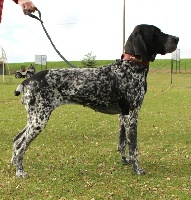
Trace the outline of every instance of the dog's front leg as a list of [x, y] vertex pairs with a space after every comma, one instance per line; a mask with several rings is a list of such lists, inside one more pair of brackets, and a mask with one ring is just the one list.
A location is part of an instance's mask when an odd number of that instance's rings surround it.
[[127, 116], [123, 116], [122, 119], [123, 119], [123, 123], [125, 130], [127, 141], [129, 148], [129, 160], [126, 160], [126, 162], [134, 164], [133, 165], [133, 171], [137, 174], [142, 174], [146, 173], [140, 168], [139, 169], [138, 156], [137, 138], [137, 134], [138, 116], [138, 110], [134, 109], [136, 110], [130, 111], [128, 118]]
[[[126, 148], [127, 142], [126, 131], [124, 125], [124, 118], [129, 118], [128, 117], [128, 115], [124, 115], [120, 114], [119, 117], [119, 135], [118, 150], [120, 152], [121, 156], [121, 162], [124, 164], [130, 164], [129, 159], [127, 159], [126, 154]], [[128, 119], [126, 119], [127, 122]]]

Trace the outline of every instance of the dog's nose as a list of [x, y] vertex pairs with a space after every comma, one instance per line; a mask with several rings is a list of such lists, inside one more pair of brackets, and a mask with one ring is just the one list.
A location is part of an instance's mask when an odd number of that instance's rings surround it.
[[174, 40], [177, 44], [179, 41], [179, 37], [176, 37], [175, 35]]

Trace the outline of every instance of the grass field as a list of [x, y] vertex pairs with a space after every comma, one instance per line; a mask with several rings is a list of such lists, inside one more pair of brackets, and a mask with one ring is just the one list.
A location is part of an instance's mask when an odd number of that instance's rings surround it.
[[59, 200], [151, 200], [155, 199], [180, 200], [190, 199], [191, 191], [191, 74], [173, 74], [173, 85], [167, 92], [166, 90], [170, 84], [170, 74], [166, 73], [149, 73], [148, 78], [148, 90], [139, 117], [138, 138], [140, 165], [146, 170], [147, 174], [142, 176], [132, 174], [131, 166], [125, 166], [120, 163], [120, 156], [116, 150], [118, 137], [118, 119], [117, 115], [108, 115], [95, 112], [87, 108], [81, 106], [73, 105], [62, 106], [58, 108], [53, 112], [46, 128], [31, 145], [25, 155], [24, 160], [25, 169], [31, 176], [27, 179], [19, 179], [15, 177], [15, 168], [10, 165], [12, 146], [12, 138], [25, 126], [26, 120], [26, 115], [24, 107], [20, 102], [20, 97], [14, 97], [13, 92], [22, 79], [16, 79], [12, 76], [6, 76], [4, 84], [0, 75], [0, 90], [1, 94], [0, 105], [0, 150], [1, 154], [0, 159], [0, 199], [7, 200], [45, 200], [43, 199]]

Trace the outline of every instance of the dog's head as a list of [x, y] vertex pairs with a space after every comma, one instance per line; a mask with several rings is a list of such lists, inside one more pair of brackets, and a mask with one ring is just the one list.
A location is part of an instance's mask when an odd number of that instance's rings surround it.
[[143, 24], [144, 25], [137, 25], [129, 37], [125, 45], [125, 53], [141, 57], [142, 61], [154, 61], [157, 54], [161, 54], [163, 55], [167, 53], [171, 53], [176, 50], [179, 39], [178, 37], [170, 35], [164, 33], [158, 28], [156, 26]]

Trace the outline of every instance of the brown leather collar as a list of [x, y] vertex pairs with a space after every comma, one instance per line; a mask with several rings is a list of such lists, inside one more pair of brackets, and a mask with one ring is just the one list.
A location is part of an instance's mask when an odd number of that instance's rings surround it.
[[128, 60], [129, 61], [138, 63], [144, 65], [149, 65], [149, 61], [142, 61], [141, 57], [139, 56], [132, 55], [130, 54], [124, 54], [126, 53], [122, 54], [121, 58], [123, 59], [121, 60]]

